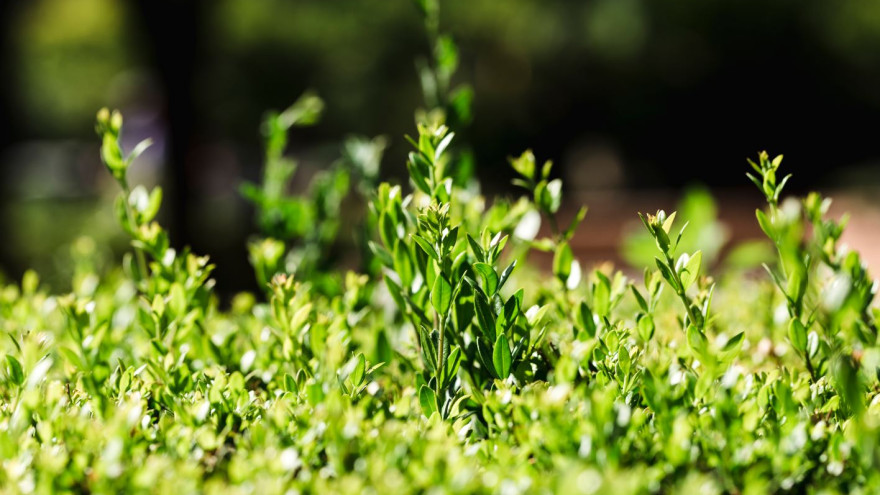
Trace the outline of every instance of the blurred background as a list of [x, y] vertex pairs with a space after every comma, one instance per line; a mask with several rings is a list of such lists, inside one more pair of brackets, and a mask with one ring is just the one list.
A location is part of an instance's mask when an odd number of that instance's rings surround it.
[[[584, 258], [620, 260], [620, 246], [638, 212], [674, 207], [684, 191], [691, 190], [683, 206], [703, 215], [720, 240], [759, 238], [753, 212], [761, 198], [745, 178], [746, 160], [760, 150], [783, 154], [796, 192], [816, 188], [835, 196], [837, 206], [854, 212], [849, 242], [866, 249], [878, 243], [869, 235], [880, 227], [874, 201], [880, 188], [880, 146], [876, 143], [880, 109], [880, 3], [862, 0], [697, 1], [641, 0], [443, 0], [440, 29], [451, 34], [459, 45], [461, 65], [455, 79], [474, 87], [473, 121], [458, 132], [474, 151], [477, 173], [487, 194], [521, 194], [511, 189], [507, 157], [532, 147], [539, 160], [552, 159], [566, 187], [566, 212], [586, 203], [592, 207], [575, 246]], [[414, 131], [413, 110], [423, 104], [414, 61], [430, 51], [419, 15], [409, 0], [190, 0], [5, 0], [0, 6], [0, 271], [13, 278], [32, 266], [63, 290], [70, 243], [82, 233], [95, 238], [98, 249], [117, 255], [126, 248], [109, 206], [117, 188], [99, 162], [93, 116], [102, 105], [122, 109], [126, 119], [124, 142], [128, 148], [148, 136], [156, 143], [134, 167], [135, 183], [162, 184], [166, 192], [161, 221], [171, 229], [173, 244], [213, 256], [222, 293], [254, 286], [244, 241], [254, 232], [253, 211], [238, 192], [241, 181], [259, 179], [262, 156], [259, 124], [266, 109], [283, 109], [309, 88], [326, 100], [320, 125], [292, 132], [290, 145], [304, 178], [336, 160], [345, 135], [387, 136], [390, 143], [382, 163], [382, 177], [401, 178], [408, 145], [401, 136]]]

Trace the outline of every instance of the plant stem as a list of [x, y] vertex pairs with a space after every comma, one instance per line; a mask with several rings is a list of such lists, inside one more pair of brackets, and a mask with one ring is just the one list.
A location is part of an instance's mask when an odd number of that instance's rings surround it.
[[[129, 224], [133, 234], [135, 233], [136, 225], [134, 212], [130, 204], [129, 200], [131, 193], [127, 180], [123, 179], [119, 181], [123, 192], [123, 200], [125, 207], [126, 214], [128, 218]], [[147, 268], [145, 256], [141, 248], [134, 246], [140, 274], [141, 281], [146, 280], [147, 276]]]
[[[689, 299], [686, 294], [680, 277], [675, 268], [674, 260], [666, 253], [665, 257], [671, 273], [676, 284], [676, 292], [683, 303], [685, 307], [688, 317], [693, 324], [696, 325], [698, 321], [696, 317]], [[697, 326], [700, 331], [704, 330], [702, 323]]]
[[816, 372], [813, 366], [808, 352], [805, 352], [804, 355], [806, 368], [810, 374], [811, 379], [812, 383], [816, 383], [818, 379], [816, 375]]
[[439, 325], [438, 323], [439, 333], [438, 358], [437, 369], [437, 393], [440, 394], [441, 388], [440, 378], [443, 376], [445, 367], [444, 354], [445, 330], [444, 317], [439, 317]]
[[557, 220], [555, 214], [548, 214], [548, 216], [550, 223], [552, 233], [558, 244], [560, 237], [560, 233]]

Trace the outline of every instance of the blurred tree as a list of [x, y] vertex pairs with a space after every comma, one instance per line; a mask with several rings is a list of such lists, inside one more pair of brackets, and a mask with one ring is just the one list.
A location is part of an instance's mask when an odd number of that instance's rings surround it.
[[195, 75], [199, 69], [199, 54], [203, 36], [204, 2], [197, 0], [184, 1], [164, 0], [140, 0], [136, 2], [139, 22], [148, 38], [148, 45], [151, 49], [151, 64], [159, 78], [165, 98], [165, 112], [168, 124], [168, 146], [166, 155], [169, 184], [166, 205], [174, 213], [168, 225], [173, 243], [179, 246], [191, 244], [185, 222], [186, 199], [192, 196], [190, 181], [192, 148], [198, 132], [197, 113], [193, 96], [198, 90], [195, 86]]
[[[743, 1], [603, 0], [572, 2], [565, 0], [445, 0], [440, 23], [459, 43], [461, 67], [455, 82], [471, 82], [475, 90], [474, 121], [456, 138], [471, 143], [486, 192], [506, 191], [505, 158], [528, 147], [558, 163], [557, 171], [583, 187], [678, 187], [694, 179], [717, 186], [742, 185], [741, 162], [760, 148], [787, 153], [805, 187], [834, 180], [853, 184], [880, 183], [872, 123], [880, 112], [880, 4], [858, 0]], [[26, 184], [58, 182], [63, 166], [83, 173], [67, 190], [94, 200], [101, 189], [98, 174], [81, 172], [98, 168], [97, 155], [87, 154], [96, 107], [132, 103], [161, 111], [151, 135], [168, 138], [153, 151], [167, 159], [168, 222], [175, 244], [191, 242], [204, 252], [214, 244], [242, 246], [249, 216], [233, 193], [239, 178], [256, 179], [260, 162], [258, 124], [266, 108], [282, 109], [306, 88], [314, 88], [328, 103], [322, 124], [299, 133], [290, 151], [301, 157], [304, 178], [335, 159], [339, 141], [348, 133], [390, 136], [383, 174], [402, 174], [408, 145], [399, 137], [413, 130], [411, 109], [423, 102], [413, 61], [429, 52], [418, 14], [408, 0], [274, 0], [156, 1], [117, 2], [110, 0], [6, 0], [0, 8], [4, 28], [0, 108], [8, 131], [0, 138], [6, 170], [22, 171], [43, 157], [12, 164], [9, 149], [27, 141], [56, 150], [54, 167], [32, 169], [28, 180], [7, 179], [4, 186], [20, 196]], [[192, 234], [207, 224], [219, 235]], [[84, 140], [66, 147], [58, 146], [62, 139]]]

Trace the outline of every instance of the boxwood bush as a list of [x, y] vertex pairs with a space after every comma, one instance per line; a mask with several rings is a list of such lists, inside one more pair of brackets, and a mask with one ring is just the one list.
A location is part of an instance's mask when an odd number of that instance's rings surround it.
[[[120, 227], [131, 239], [131, 251], [117, 268], [103, 270], [94, 243], [80, 238], [71, 248], [74, 273], [69, 294], [49, 294], [33, 271], [0, 289], [0, 491], [6, 493], [96, 492], [205, 493], [876, 493], [880, 488], [880, 356], [876, 288], [858, 254], [838, 244], [845, 222], [827, 219], [828, 200], [814, 193], [802, 198], [785, 196], [780, 157], [759, 154], [748, 175], [768, 203], [755, 217], [778, 256], [762, 270], [712, 270], [700, 251], [687, 249], [688, 225], [663, 211], [639, 215], [657, 257], [639, 275], [606, 265], [582, 269], [570, 244], [587, 211], [561, 223], [562, 182], [529, 150], [509, 160], [522, 197], [485, 199], [471, 175], [468, 148], [457, 143], [453, 130], [469, 121], [469, 89], [450, 84], [458, 61], [455, 43], [439, 31], [436, 2], [419, 2], [434, 53], [419, 66], [428, 108], [419, 112], [407, 162], [408, 183], [376, 183], [385, 140], [354, 138], [346, 142], [341, 159], [313, 179], [307, 193], [293, 197], [286, 192], [297, 166], [285, 153], [289, 130], [318, 121], [323, 103], [311, 93], [264, 121], [265, 173], [262, 182], [241, 188], [256, 207], [259, 232], [248, 248], [261, 294], [239, 294], [226, 307], [218, 304], [208, 258], [172, 248], [167, 233], [156, 221], [163, 192], [128, 183], [128, 171], [149, 142], [125, 153], [119, 145], [124, 122], [120, 113], [100, 110], [97, 120], [103, 162], [121, 188], [115, 209]], [[340, 219], [345, 201], [366, 203], [350, 256], [361, 261], [357, 270], [345, 270], [327, 254], [341, 233]], [[552, 252], [552, 273], [528, 265], [533, 251]]]

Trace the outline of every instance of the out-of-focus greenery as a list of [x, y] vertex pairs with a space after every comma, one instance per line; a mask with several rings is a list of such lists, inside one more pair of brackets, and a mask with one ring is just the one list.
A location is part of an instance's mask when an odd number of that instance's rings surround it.
[[[126, 144], [122, 113], [103, 109], [96, 115], [101, 158], [119, 194], [110, 211], [131, 247], [120, 263], [109, 262], [104, 247], [84, 236], [72, 244], [66, 262], [71, 291], [50, 293], [34, 271], [0, 287], [0, 489], [12, 493], [380, 493], [874, 493], [880, 490], [880, 312], [874, 300], [879, 287], [858, 254], [839, 243], [846, 221], [827, 218], [829, 201], [814, 193], [802, 198], [787, 195], [780, 158], [761, 153], [749, 176], [768, 203], [755, 217], [775, 250], [762, 279], [738, 269], [756, 258], [753, 245], [722, 273], [709, 268], [724, 239], [711, 198], [699, 189], [685, 197], [680, 213], [640, 214], [647, 238], [631, 240], [634, 257], [650, 248], [654, 257], [638, 281], [608, 265], [584, 271], [569, 244], [587, 211], [560, 225], [563, 182], [529, 150], [510, 160], [516, 184], [527, 192], [517, 200], [483, 197], [457, 133], [470, 113], [444, 78], [457, 73], [456, 44], [436, 27], [437, 0], [417, 0], [431, 48], [420, 72], [426, 108], [418, 112], [403, 184], [373, 183], [384, 142], [350, 138], [342, 159], [297, 194], [287, 188], [296, 168], [284, 154], [291, 126], [314, 123], [322, 105], [312, 94], [264, 120], [265, 169], [261, 183], [243, 187], [255, 205], [261, 237], [250, 245], [250, 261], [264, 294], [240, 293], [225, 310], [218, 303], [210, 258], [171, 246], [170, 235], [156, 219], [163, 202], [163, 188], [144, 186], [132, 174], [151, 141]], [[353, 175], [366, 218], [364, 271], [344, 271], [326, 258]], [[529, 269], [526, 259], [533, 248], [553, 252], [552, 275]], [[604, 5], [613, 20], [620, 7]], [[301, 216], [317, 224], [303, 229]]]
[[[880, 105], [877, 88], [880, 83], [880, 6], [862, 0], [783, 2], [686, 2], [638, 0], [597, 0], [586, 2], [559, 0], [447, 0], [440, 21], [460, 46], [459, 69], [453, 84], [467, 81], [475, 94], [472, 124], [458, 131], [458, 142], [471, 144], [474, 169], [488, 192], [508, 188], [504, 158], [525, 142], [557, 162], [556, 175], [571, 177], [594, 165], [577, 159], [580, 145], [606, 141], [626, 172], [602, 186], [660, 186], [700, 179], [735, 183], [735, 166], [703, 167], [702, 153], [683, 153], [689, 147], [724, 148], [718, 159], [723, 166], [763, 146], [783, 146], [818, 158], [797, 161], [816, 170], [819, 181], [840, 165], [869, 164], [875, 156], [868, 131], [848, 129], [860, 118], [872, 119]], [[195, 17], [186, 50], [193, 49], [192, 80], [186, 86], [193, 109], [190, 146], [174, 165], [200, 186], [258, 177], [259, 139], [253, 125], [267, 108], [281, 108], [308, 87], [316, 90], [328, 102], [321, 125], [307, 130], [292, 152], [304, 152], [302, 175], [315, 173], [347, 134], [390, 136], [384, 176], [403, 176], [408, 144], [398, 137], [411, 130], [413, 107], [426, 104], [413, 61], [431, 51], [421, 20], [404, 0], [264, 0], [194, 1]], [[15, 138], [48, 147], [44, 139], [85, 139], [94, 108], [110, 103], [125, 109], [136, 135], [153, 134], [159, 143], [166, 142], [170, 121], [157, 43], [145, 28], [144, 3], [103, 0], [34, 0], [8, 3], [7, 33], [10, 122]], [[58, 160], [82, 176], [42, 196], [41, 202], [18, 203], [37, 195], [30, 185], [41, 182], [46, 174], [3, 150], [5, 213], [8, 229], [25, 228], [48, 240], [61, 231], [38, 230], [22, 215], [44, 205], [43, 219], [59, 208], [50, 204], [56, 196], [77, 197], [93, 209], [108, 185], [95, 178], [96, 161], [83, 162], [73, 152]], [[203, 190], [191, 187], [168, 214], [174, 225], [218, 235], [198, 247], [225, 256], [247, 236], [245, 204], [231, 198], [230, 188], [207, 187]], [[16, 273], [23, 270], [21, 253], [35, 253], [24, 241], [30, 234], [12, 232], [5, 255]], [[833, 126], [830, 119], [789, 117], [845, 107], [848, 118]], [[70, 215], [66, 222], [75, 230], [99, 228], [87, 215]], [[222, 226], [211, 213], [219, 203], [240, 222]], [[748, 108], [771, 105], [775, 119], [751, 119]], [[150, 182], [162, 183], [171, 170], [157, 167]], [[166, 148], [157, 146], [156, 162], [168, 157]], [[802, 138], [810, 142], [810, 150], [795, 146]], [[110, 233], [91, 231], [98, 237], [109, 239]], [[801, 134], [815, 128], [822, 135]], [[150, 121], [138, 130], [134, 123]]]
[[[262, 129], [265, 141], [265, 162], [261, 185], [246, 182], [241, 189], [242, 194], [255, 205], [259, 230], [264, 237], [250, 241], [248, 247], [259, 285], [264, 288], [276, 273], [287, 273], [293, 276], [312, 280], [315, 289], [325, 293], [337, 293], [342, 289], [336, 277], [327, 276], [334, 257], [332, 252], [343, 223], [342, 207], [352, 189], [364, 196], [372, 195], [386, 143], [384, 136], [371, 139], [350, 136], [343, 147], [344, 156], [329, 167], [315, 175], [302, 195], [293, 196], [288, 193], [290, 184], [296, 181], [297, 162], [284, 156], [288, 143], [288, 132], [291, 128], [313, 125], [319, 119], [323, 106], [322, 100], [314, 94], [307, 93], [282, 112], [272, 112], [265, 118]], [[352, 245], [347, 246], [349, 259], [360, 255], [360, 266], [370, 273], [370, 256], [364, 256], [371, 231], [375, 222], [374, 216], [365, 216], [355, 222], [362, 224], [358, 234], [351, 236]], [[353, 245], [360, 246], [362, 252], [358, 253]]]
[[17, 7], [11, 32], [4, 34], [13, 40], [13, 71], [3, 77], [11, 77], [17, 89], [15, 97], [25, 121], [17, 122], [39, 136], [70, 136], [90, 120], [95, 109], [106, 103], [125, 71], [138, 66], [140, 50], [136, 49], [136, 39], [126, 27], [126, 7], [123, 3], [101, 0], [42, 0]]
[[[880, 6], [860, 0], [783, 2], [768, 5], [759, 1], [686, 3], [640, 0], [600, 0], [589, 2], [518, 0], [499, 2], [488, 0], [450, 0], [444, 4], [443, 22], [466, 50], [463, 76], [475, 82], [481, 108], [495, 108], [499, 101], [519, 102], [512, 107], [533, 108], [544, 98], [548, 115], [532, 115], [537, 123], [560, 111], [549, 93], [569, 94], [573, 88], [544, 86], [563, 82], [567, 67], [590, 71], [586, 76], [568, 73], [570, 80], [586, 82], [591, 93], [615, 84], [629, 90], [654, 78], [658, 92], [689, 85], [731, 54], [739, 40], [748, 43], [749, 33], [760, 33], [761, 41], [785, 47], [785, 40], [772, 40], [768, 25], [777, 24], [776, 32], [795, 33], [812, 44], [817, 57], [835, 57], [841, 70], [868, 75], [846, 87], [873, 104], [880, 104], [870, 85], [880, 42]], [[402, 2], [377, 0], [324, 2], [320, 0], [284, 1], [226, 0], [200, 3], [196, 98], [207, 117], [247, 133], [255, 115], [290, 98], [290, 85], [316, 88], [333, 105], [328, 115], [332, 129], [370, 133], [404, 128], [409, 122], [409, 108], [419, 98], [410, 60], [426, 46], [418, 17]], [[22, 110], [35, 130], [75, 131], [91, 114], [95, 104], [115, 91], [122, 101], [128, 75], [148, 68], [151, 49], [136, 20], [141, 13], [134, 5], [104, 0], [39, 0], [15, 7], [11, 38]], [[727, 23], [740, 19], [752, 21], [739, 37]], [[522, 117], [508, 111], [502, 115], [522, 126]], [[482, 115], [489, 127], [497, 117]]]

